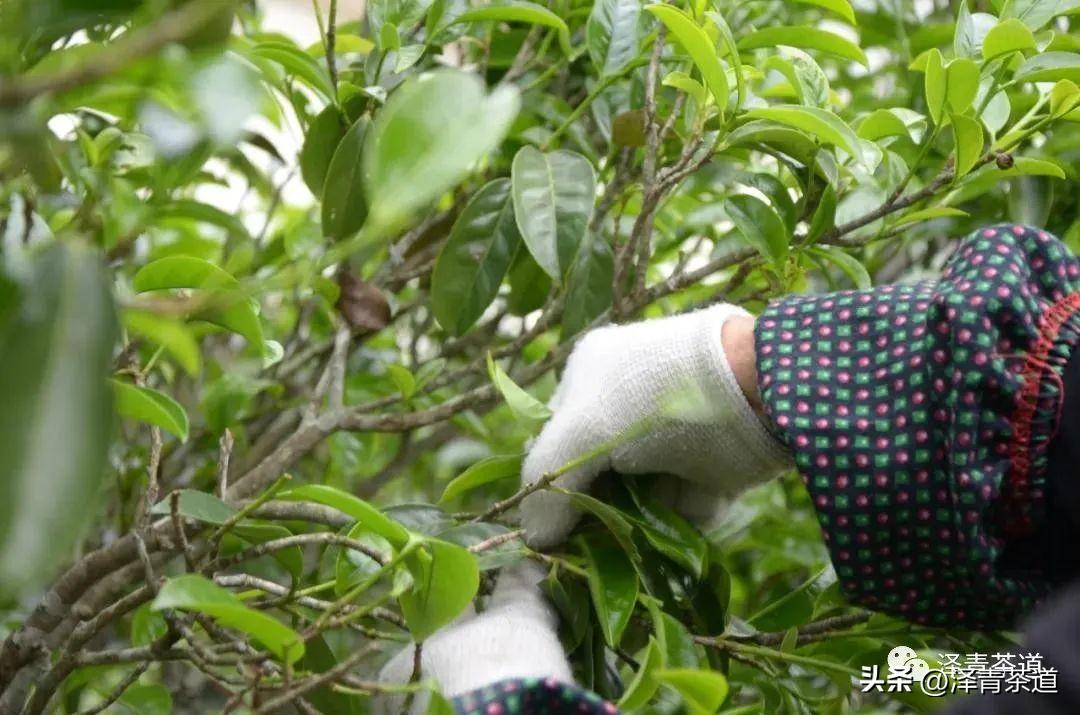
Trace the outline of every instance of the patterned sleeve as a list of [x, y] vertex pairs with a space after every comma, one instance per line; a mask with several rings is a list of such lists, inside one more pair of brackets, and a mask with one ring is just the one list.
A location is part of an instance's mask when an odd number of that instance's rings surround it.
[[452, 704], [457, 715], [618, 715], [619, 711], [615, 706], [589, 690], [551, 678], [515, 678], [501, 681], [454, 698]]
[[815, 507], [843, 589], [851, 601], [921, 623], [985, 629], [1010, 627], [1046, 593], [1050, 585], [1043, 550], [1047, 445], [1055, 434], [1063, 400], [1062, 372], [1080, 335], [1080, 264], [1062, 243], [1045, 232], [1021, 226], [996, 226], [973, 233], [959, 245], [938, 281], [821, 295], [790, 296], [769, 305], [756, 327], [759, 381], [766, 410], [792, 452]]

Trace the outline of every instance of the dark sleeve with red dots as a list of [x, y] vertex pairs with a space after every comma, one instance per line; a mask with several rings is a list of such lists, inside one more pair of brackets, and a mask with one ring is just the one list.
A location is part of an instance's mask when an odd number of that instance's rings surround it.
[[454, 698], [452, 704], [457, 715], [616, 715], [620, 712], [615, 706], [591, 691], [551, 678], [518, 678], [500, 681]]
[[960, 243], [939, 280], [822, 295], [789, 296], [769, 305], [756, 324], [759, 383], [767, 413], [791, 451], [815, 506], [842, 588], [853, 602], [917, 622], [982, 629], [1009, 628], [1062, 579], [1050, 545], [1061, 525], [1048, 501], [1063, 485], [1047, 483], [1056, 473], [1079, 476], [1077, 469], [1061, 470], [1051, 447], [1066, 415], [1066, 365], [1080, 337], [1080, 263], [1059, 240], [1039, 229], [1006, 224], [979, 230]]

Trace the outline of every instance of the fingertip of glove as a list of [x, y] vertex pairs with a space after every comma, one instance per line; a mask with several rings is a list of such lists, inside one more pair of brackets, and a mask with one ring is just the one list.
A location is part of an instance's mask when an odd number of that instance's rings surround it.
[[521, 522], [525, 532], [525, 541], [529, 547], [538, 550], [548, 549], [564, 541], [579, 518], [566, 495], [550, 492], [537, 492], [525, 498], [520, 505]]

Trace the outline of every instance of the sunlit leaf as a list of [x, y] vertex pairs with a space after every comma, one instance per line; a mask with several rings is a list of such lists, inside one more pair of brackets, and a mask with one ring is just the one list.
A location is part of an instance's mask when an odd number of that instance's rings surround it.
[[182, 441], [186, 441], [188, 436], [189, 422], [187, 414], [183, 407], [168, 395], [160, 391], [135, 385], [117, 380], [111, 380], [114, 396], [114, 402], [119, 415], [159, 427], [173, 434]]
[[153, 602], [153, 609], [158, 610], [170, 609], [207, 614], [223, 626], [244, 632], [263, 645], [279, 659], [292, 663], [303, 657], [305, 650], [304, 643], [299, 634], [267, 614], [248, 607], [233, 594], [198, 574], [185, 574], [168, 580], [161, 588]]
[[816, 28], [803, 26], [773, 26], [756, 30], [739, 40], [739, 49], [746, 50], [774, 47], [780, 45], [820, 51], [867, 66], [868, 62], [866, 55], [857, 45], [837, 34]]
[[675, 7], [668, 5], [650, 5], [645, 8], [664, 24], [672, 35], [687, 52], [702, 75], [705, 85], [711, 92], [718, 108], [722, 114], [727, 108], [729, 96], [729, 89], [724, 69], [719, 60], [715, 46], [703, 29], [696, 25], [692, 19]]
[[440, 504], [448, 502], [471, 490], [489, 483], [511, 477], [519, 477], [522, 459], [522, 455], [507, 455], [487, 458], [476, 462], [451, 481], [445, 488], [439, 500]]
[[551, 414], [550, 410], [543, 404], [515, 383], [495, 362], [489, 352], [487, 356], [487, 367], [490, 378], [515, 416], [524, 421], [536, 423], [546, 420]]

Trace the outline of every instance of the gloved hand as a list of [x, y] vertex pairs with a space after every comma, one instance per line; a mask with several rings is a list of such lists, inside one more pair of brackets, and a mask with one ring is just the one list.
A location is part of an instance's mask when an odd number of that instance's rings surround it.
[[[508, 678], [551, 677], [566, 683], [573, 683], [569, 664], [557, 634], [558, 617], [538, 587], [546, 571], [536, 563], [526, 561], [507, 568], [501, 573], [485, 610], [479, 614], [469, 612], [424, 642], [421, 655], [421, 679], [434, 679], [443, 695], [453, 697]], [[413, 668], [415, 646], [410, 645], [394, 656], [380, 672], [379, 682], [402, 684], [409, 682]], [[401, 715], [406, 695], [377, 697], [374, 704], [375, 715]], [[425, 714], [428, 698], [425, 693], [417, 693], [410, 712], [416, 715]]]
[[[661, 484], [659, 497], [698, 524], [710, 522], [725, 511], [727, 504], [744, 490], [770, 478], [790, 466], [790, 456], [768, 431], [741, 391], [721, 343], [722, 328], [728, 319], [750, 314], [734, 305], [722, 304], [678, 316], [598, 329], [586, 335], [572, 352], [550, 406], [554, 413], [523, 462], [522, 482], [529, 485], [577, 458], [591, 457], [556, 479], [554, 485], [573, 491], [585, 491], [598, 473], [610, 469], [623, 474], [664, 473], [678, 477]], [[535, 548], [550, 547], [565, 538], [579, 517], [564, 494], [542, 490], [529, 495], [520, 506], [527, 542]]]

